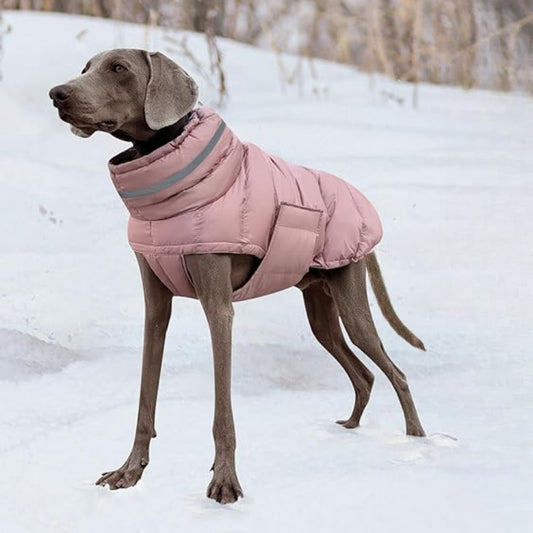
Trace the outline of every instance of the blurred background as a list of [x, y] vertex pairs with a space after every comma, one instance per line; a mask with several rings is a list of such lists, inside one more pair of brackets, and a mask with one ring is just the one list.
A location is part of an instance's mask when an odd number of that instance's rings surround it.
[[[87, 15], [169, 28], [205, 32], [210, 50], [211, 66], [218, 74], [218, 87], [222, 101], [226, 92], [223, 60], [215, 38], [221, 36], [273, 50], [278, 54], [289, 52], [303, 58], [322, 58], [353, 65], [369, 73], [383, 73], [398, 80], [494, 89], [503, 91], [518, 90], [533, 93], [533, 0], [237, 0], [3, 0], [3, 9], [49, 11]], [[298, 67], [282, 73], [289, 81], [298, 75]]]

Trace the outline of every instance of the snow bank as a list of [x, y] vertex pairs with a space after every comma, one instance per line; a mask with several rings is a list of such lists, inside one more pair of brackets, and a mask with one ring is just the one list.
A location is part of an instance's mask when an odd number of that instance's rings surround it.
[[18, 381], [49, 373], [59, 372], [76, 359], [75, 354], [55, 343], [45, 342], [30, 335], [17, 331], [0, 329], [0, 343], [2, 347], [0, 354], [0, 378]]

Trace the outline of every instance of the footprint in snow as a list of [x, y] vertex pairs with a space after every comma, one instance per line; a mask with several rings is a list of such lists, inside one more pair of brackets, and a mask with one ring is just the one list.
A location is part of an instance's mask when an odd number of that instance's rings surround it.
[[64, 220], [60, 219], [59, 219], [55, 216], [53, 211], [48, 212], [48, 211], [44, 206], [40, 205], [39, 206], [39, 211], [42, 216], [47, 216], [48, 219], [51, 223], [56, 224], [62, 224]]
[[458, 439], [450, 435], [439, 433], [435, 433], [423, 438], [409, 436], [404, 434], [400, 435], [395, 435], [389, 443], [389, 448], [392, 462], [402, 464], [419, 462], [436, 458], [442, 455], [444, 449], [451, 449], [459, 447]]

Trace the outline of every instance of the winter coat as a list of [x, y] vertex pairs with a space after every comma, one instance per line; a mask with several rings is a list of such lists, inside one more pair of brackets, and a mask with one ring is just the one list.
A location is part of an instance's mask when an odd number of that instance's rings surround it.
[[128, 235], [131, 248], [145, 257], [153, 271], [174, 295], [195, 297], [195, 291], [184, 262], [184, 256], [191, 254], [214, 253], [249, 254], [262, 260], [257, 269], [245, 285], [234, 292], [233, 301], [245, 300], [283, 290], [298, 283], [310, 268], [333, 269], [360, 259], [374, 248], [382, 236], [381, 223], [374, 208], [362, 193], [341, 179], [325, 172], [291, 164], [278, 157], [267, 154], [255, 145], [241, 142], [216, 112], [207, 108], [198, 108], [183, 131], [176, 139], [147, 155], [122, 163], [123, 153], [110, 161], [109, 168], [114, 185], [130, 213]]

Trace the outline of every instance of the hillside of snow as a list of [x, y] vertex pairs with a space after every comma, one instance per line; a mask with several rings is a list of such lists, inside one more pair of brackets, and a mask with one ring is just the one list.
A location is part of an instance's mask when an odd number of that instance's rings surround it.
[[[316, 61], [313, 71], [305, 64], [299, 85], [282, 84], [276, 55], [233, 42], [221, 41], [231, 98], [220, 112], [237, 135], [293, 162], [327, 170], [347, 179], [371, 198], [382, 218], [386, 235], [377, 252], [397, 313], [427, 345], [427, 354], [411, 348], [388, 327], [374, 305], [377, 327], [393, 360], [407, 375], [428, 438], [406, 438], [400, 408], [390, 384], [365, 356], [361, 358], [376, 374], [376, 384], [361, 427], [350, 431], [333, 423], [352, 411], [352, 389], [342, 370], [311, 336], [298, 289], [236, 305], [233, 391], [238, 445], [236, 466], [246, 498], [228, 507], [204, 498], [214, 451], [211, 433], [213, 392], [210, 344], [206, 321], [197, 301], [176, 299], [167, 342], [150, 465], [136, 488], [113, 492], [93, 485], [100, 473], [120, 466], [129, 452], [134, 433], [141, 360], [143, 301], [137, 266], [126, 239], [127, 214], [107, 175], [106, 161], [126, 145], [101, 133], [86, 140], [75, 137], [58, 117], [47, 96], [49, 88], [78, 75], [92, 54], [113, 47], [145, 47], [170, 54], [198, 79], [204, 104], [216, 101], [215, 90], [188, 61], [168, 48], [171, 43], [161, 31], [89, 18], [7, 12], [3, 17], [13, 30], [5, 36], [0, 87], [0, 430], [0, 529], [4, 532], [92, 532], [118, 528], [130, 532], [310, 532], [353, 531], [377, 533], [530, 532], [533, 521], [531, 498], [533, 467], [532, 241], [533, 229], [533, 100], [517, 95], [421, 86], [419, 109], [410, 108], [411, 87], [364, 75], [347, 67]], [[187, 45], [202, 61], [207, 57], [203, 36], [190, 34]], [[291, 70], [298, 60], [285, 56], [285, 66]]]

